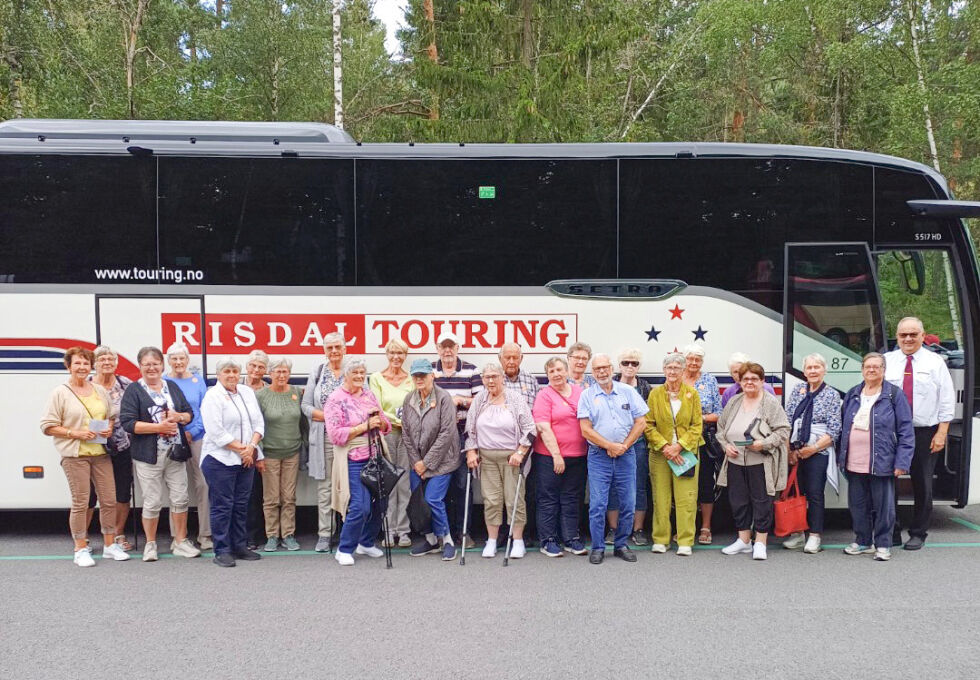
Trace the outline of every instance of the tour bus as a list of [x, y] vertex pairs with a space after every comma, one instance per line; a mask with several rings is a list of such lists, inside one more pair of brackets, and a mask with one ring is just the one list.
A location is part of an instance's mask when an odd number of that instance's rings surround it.
[[[814, 351], [828, 359], [827, 383], [843, 391], [860, 381], [860, 355], [893, 347], [896, 321], [907, 314], [921, 316], [949, 364], [958, 390], [949, 444], [936, 471], [935, 499], [959, 507], [980, 501], [980, 473], [969, 465], [977, 436], [980, 294], [975, 253], [962, 218], [980, 215], [980, 205], [953, 201], [944, 178], [922, 164], [877, 154], [823, 148], [719, 143], [532, 144], [361, 144], [340, 130], [323, 124], [137, 121], [17, 120], [0, 124], [0, 432], [0, 509], [66, 508], [70, 497], [53, 443], [39, 430], [40, 415], [50, 392], [67, 377], [61, 359], [66, 347], [108, 345], [120, 355], [120, 372], [134, 378], [137, 349], [184, 341], [202, 378], [213, 382], [217, 357], [243, 358], [255, 348], [293, 359], [295, 382], [301, 384], [322, 356], [322, 335], [342, 331], [350, 354], [366, 357], [370, 372], [384, 368], [384, 344], [399, 337], [416, 357], [436, 358], [435, 339], [447, 329], [460, 336], [462, 358], [481, 366], [507, 341], [522, 345], [525, 367], [543, 379], [543, 362], [580, 340], [612, 356], [632, 346], [643, 351], [642, 373], [657, 382], [665, 353], [699, 342], [706, 352], [705, 369], [729, 385], [728, 356], [740, 350], [762, 364], [777, 395], [802, 384], [801, 358]], [[315, 503], [313, 484], [301, 473], [300, 502]], [[828, 492], [828, 506], [845, 505], [845, 489]]]

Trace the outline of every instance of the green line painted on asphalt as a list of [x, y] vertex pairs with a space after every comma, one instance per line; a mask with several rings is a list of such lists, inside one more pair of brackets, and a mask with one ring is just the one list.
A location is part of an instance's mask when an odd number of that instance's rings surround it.
[[964, 519], [957, 517], [953, 517], [949, 519], [953, 520], [952, 521], [967, 527], [975, 531], [980, 532], [980, 525], [976, 524]]

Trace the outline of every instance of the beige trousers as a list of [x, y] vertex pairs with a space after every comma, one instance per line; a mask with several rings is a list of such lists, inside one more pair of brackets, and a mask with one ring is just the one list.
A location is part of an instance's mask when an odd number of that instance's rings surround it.
[[401, 450], [400, 443], [402, 433], [401, 428], [394, 428], [386, 437], [391, 460], [396, 465], [406, 470], [390, 495], [387, 514], [391, 535], [407, 535], [411, 532], [407, 511], [409, 500], [411, 496], [410, 481], [410, 475], [411, 465], [406, 452]]
[[[188, 485], [189, 504], [196, 506], [198, 518], [198, 539], [211, 536], [210, 515], [210, 509], [208, 497], [208, 487], [200, 467], [200, 462], [203, 439], [189, 443], [192, 458], [186, 462], [186, 469]], [[172, 515], [170, 513], [170, 536], [176, 536]]]
[[513, 524], [526, 525], [525, 486], [522, 482], [516, 510], [513, 507], [520, 467], [508, 465], [507, 460], [515, 452], [511, 450], [498, 450], [480, 449], [480, 475], [481, 493], [483, 497], [485, 521], [488, 526], [500, 526], [503, 522], [503, 509], [506, 504], [508, 516], [513, 518]]
[[332, 508], [332, 482], [333, 448], [332, 444], [324, 442], [325, 478], [317, 481], [318, 530], [318, 536], [329, 538], [334, 530], [334, 512]]
[[299, 452], [285, 459], [265, 458], [265, 469], [262, 473], [263, 495], [263, 506], [266, 534], [267, 538], [283, 538], [295, 534], [296, 524], [296, 489], [299, 464]]
[[158, 452], [157, 462], [153, 464], [134, 460], [134, 467], [143, 495], [143, 518], [148, 519], [158, 518], [166, 496], [169, 495], [171, 513], [183, 513], [187, 512], [189, 502], [187, 468], [184, 462], [177, 462]]
[[74, 539], [83, 539], [87, 537], [87, 514], [90, 490], [94, 484], [99, 502], [101, 530], [105, 534], [116, 534], [115, 521], [116, 495], [112, 464], [109, 455], [68, 457], [61, 458], [61, 464], [66, 475], [71, 496], [71, 508], [69, 518], [70, 531]]

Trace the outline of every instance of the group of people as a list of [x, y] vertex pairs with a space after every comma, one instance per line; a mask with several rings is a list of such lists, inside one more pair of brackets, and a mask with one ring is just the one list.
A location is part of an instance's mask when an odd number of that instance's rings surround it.
[[[124, 534], [135, 473], [143, 493], [144, 562], [158, 560], [156, 537], [160, 510], [169, 498], [173, 555], [191, 558], [212, 547], [219, 566], [260, 558], [254, 532], [265, 535], [264, 551], [296, 550], [296, 485], [301, 466], [317, 482], [318, 553], [333, 550], [340, 565], [354, 565], [356, 556], [382, 557], [378, 545], [408, 547], [412, 556], [439, 554], [443, 560], [455, 560], [474, 491], [480, 490], [487, 535], [483, 558], [498, 554], [505, 517], [511, 536], [509, 559], [526, 555], [525, 528], [532, 521], [544, 556], [588, 555], [591, 564], [602, 564], [608, 544], [616, 557], [635, 563], [634, 547], [650, 545], [652, 552], [691, 556], [694, 543], [711, 544], [715, 490], [726, 487], [738, 538], [721, 552], [766, 560], [775, 499], [794, 465], [806, 500], [809, 535], [791, 534], [782, 546], [814, 554], [821, 550], [826, 484], [838, 490], [840, 474], [846, 476], [855, 540], [843, 552], [887, 561], [902, 537], [897, 524], [895, 478], [911, 473], [915, 507], [906, 549], [921, 548], [929, 527], [935, 454], [943, 450], [956, 396], [943, 359], [923, 347], [922, 322], [910, 317], [899, 322], [896, 351], [862, 357], [862, 381], [842, 396], [825, 382], [827, 363], [818, 353], [803, 359], [805, 383], [788, 391], [785, 407], [767, 382], [764, 367], [740, 353], [728, 362], [734, 383], [722, 393], [714, 376], [703, 371], [704, 347], [696, 343], [663, 358], [664, 383], [653, 386], [638, 375], [642, 358], [638, 349], [623, 351], [616, 361], [580, 342], [545, 362], [546, 386], [523, 368], [521, 347], [509, 343], [481, 371], [459, 357], [459, 339], [449, 331], [437, 337], [438, 360], [414, 359], [406, 370], [408, 347], [396, 339], [386, 345], [387, 368], [369, 376], [363, 359], [346, 356], [346, 340], [337, 332], [323, 338], [324, 360], [311, 370], [304, 390], [290, 384], [291, 360], [253, 351], [243, 368], [233, 359], [219, 360], [213, 388], [190, 369], [187, 347], [143, 348], [137, 357], [141, 378], [134, 382], [115, 374], [119, 358], [108, 348], [71, 348], [64, 357], [70, 379], [52, 392], [41, 426], [59, 450], [73, 500], [69, 520], [79, 567], [95, 564], [86, 537], [94, 500], [98, 496], [105, 558], [126, 561], [132, 548]], [[372, 495], [360, 474], [377, 448], [407, 472], [383, 502]], [[187, 508], [192, 501], [198, 506], [198, 546], [188, 537]], [[580, 535], [580, 511], [588, 490], [588, 538]], [[642, 528], [652, 507], [652, 530], [649, 542]], [[412, 498], [428, 512], [409, 512]]]

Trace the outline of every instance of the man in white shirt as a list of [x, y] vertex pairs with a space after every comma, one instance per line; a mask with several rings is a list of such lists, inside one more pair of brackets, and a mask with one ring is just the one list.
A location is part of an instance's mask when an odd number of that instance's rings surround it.
[[[897, 333], [898, 349], [885, 354], [886, 362], [885, 379], [904, 391], [912, 410], [915, 439], [915, 451], [909, 473], [912, 481], [914, 502], [913, 518], [908, 528], [910, 537], [903, 547], [907, 550], [918, 550], [924, 544], [928, 531], [933, 503], [933, 486], [934, 470], [940, 454], [945, 448], [949, 425], [954, 416], [955, 402], [955, 391], [949, 370], [941, 357], [923, 347], [924, 328], [920, 318], [907, 317], [898, 322]], [[901, 530], [896, 519], [896, 545], [901, 544]]]

